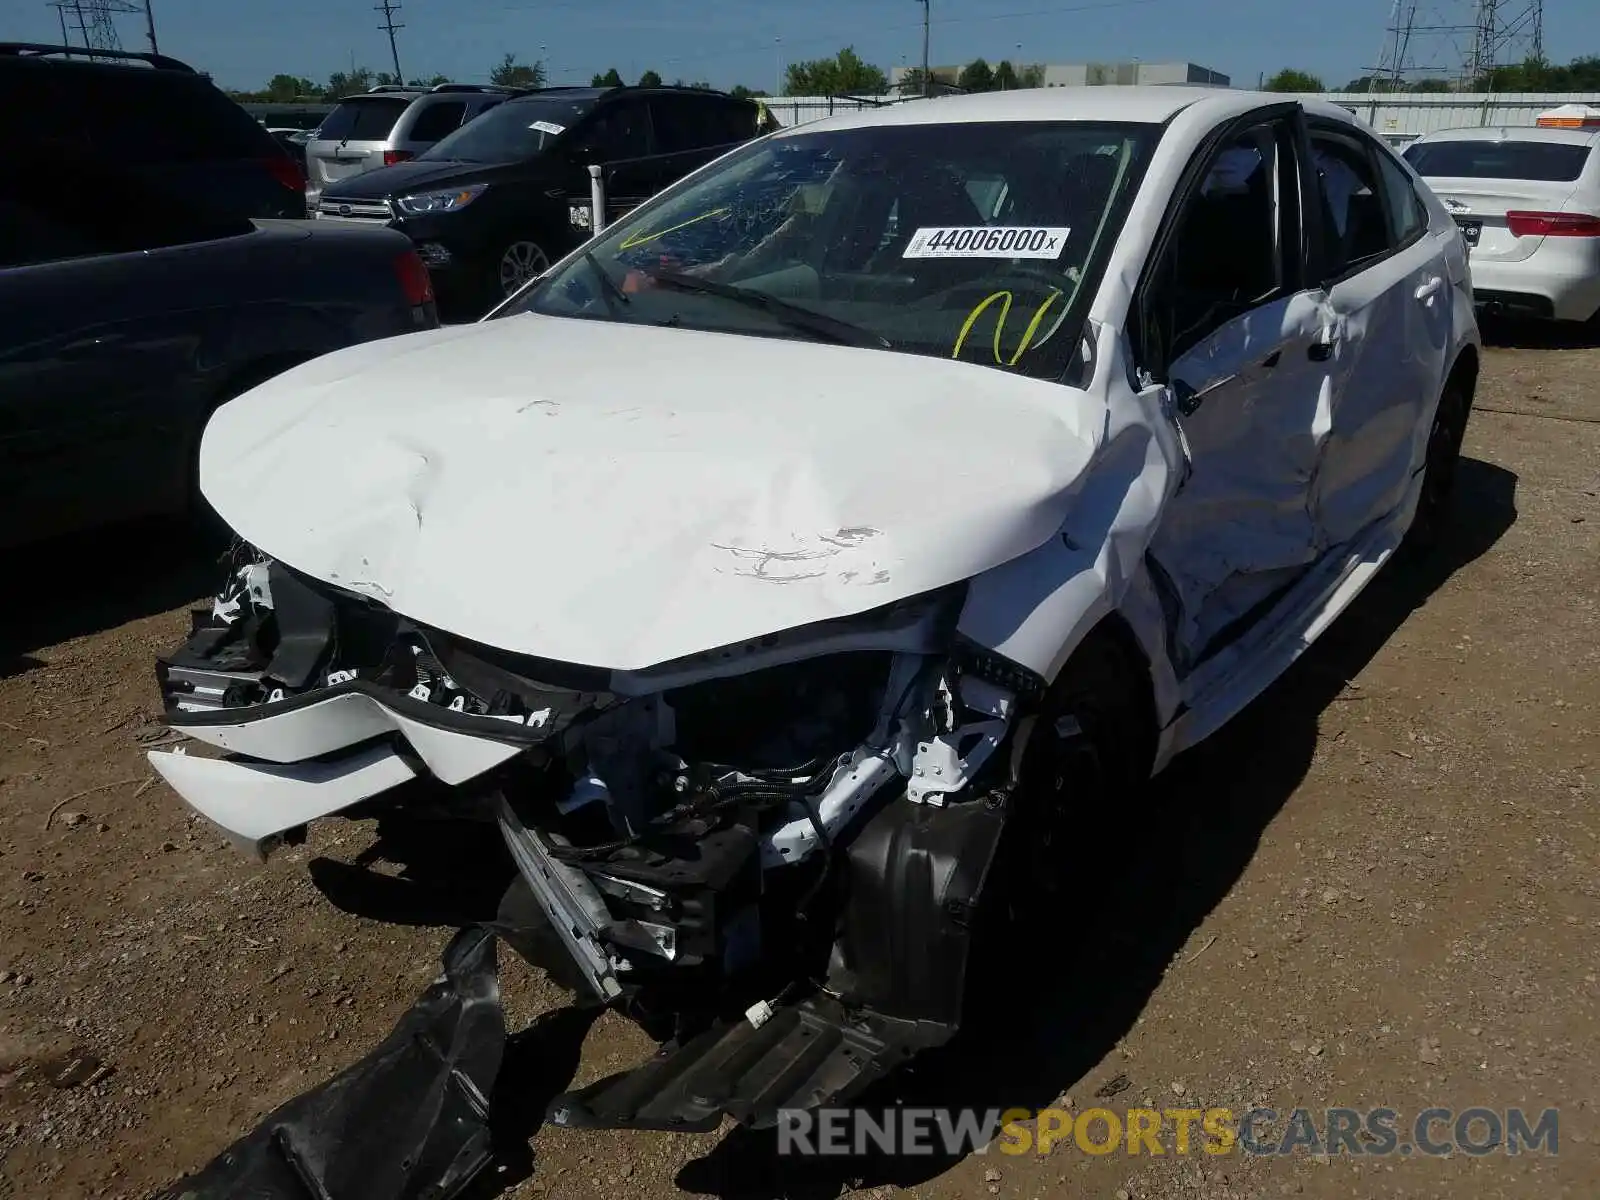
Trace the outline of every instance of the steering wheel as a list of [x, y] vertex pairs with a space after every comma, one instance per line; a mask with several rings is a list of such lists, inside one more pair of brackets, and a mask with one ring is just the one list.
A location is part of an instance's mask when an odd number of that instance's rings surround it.
[[[958, 283], [911, 303], [907, 308], [947, 310], [953, 297], [972, 296], [972, 308], [956, 346], [958, 352], [979, 309], [997, 294], [1011, 292], [1010, 303], [998, 301], [988, 306], [1002, 325], [1007, 314], [1017, 313], [1025, 327], [1041, 322], [1024, 341], [1027, 348], [1037, 350], [1049, 342], [1060, 329], [1067, 316], [1069, 292], [1073, 282], [1057, 272], [1013, 263], [997, 275]], [[1000, 336], [998, 325], [994, 336]]]
[[1025, 284], [1028, 290], [1039, 292], [1038, 300], [1041, 304], [1051, 292], [1068, 293], [1071, 283], [1060, 272], [1021, 264], [1010, 264], [1000, 274], [960, 282], [932, 293], [911, 303], [908, 307], [919, 309], [942, 309], [948, 306], [951, 299], [968, 294], [975, 295], [975, 303], [996, 292], [1017, 291], [1013, 284]]

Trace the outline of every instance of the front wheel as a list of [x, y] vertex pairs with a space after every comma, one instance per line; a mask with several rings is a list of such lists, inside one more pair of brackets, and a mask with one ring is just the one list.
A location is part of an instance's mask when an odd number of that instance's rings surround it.
[[495, 281], [497, 288], [496, 302], [508, 298], [550, 267], [550, 258], [541, 243], [529, 238], [519, 238], [510, 242], [497, 257]]

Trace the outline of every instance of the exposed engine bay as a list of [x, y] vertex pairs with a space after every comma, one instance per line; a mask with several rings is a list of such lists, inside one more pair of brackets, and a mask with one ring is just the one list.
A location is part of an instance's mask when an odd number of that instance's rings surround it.
[[415, 801], [414, 783], [442, 792], [447, 814], [496, 824], [515, 863], [524, 924], [511, 943], [590, 1003], [617, 1004], [667, 1043], [666, 1052], [634, 1071], [560, 1098], [551, 1118], [570, 1125], [713, 1129], [726, 1113], [757, 1127], [774, 1124], [779, 1110], [843, 1100], [919, 1049], [946, 1041], [959, 1025], [972, 932], [1010, 810], [1015, 771], [1013, 733], [1042, 698], [1042, 680], [956, 634], [962, 587], [636, 672], [599, 669], [510, 654], [407, 620], [370, 597], [318, 582], [237, 543], [222, 591], [194, 617], [192, 635], [157, 667], [172, 727], [230, 753], [221, 758], [153, 751], [150, 760], [188, 803], [261, 855], [326, 815], [368, 816]]

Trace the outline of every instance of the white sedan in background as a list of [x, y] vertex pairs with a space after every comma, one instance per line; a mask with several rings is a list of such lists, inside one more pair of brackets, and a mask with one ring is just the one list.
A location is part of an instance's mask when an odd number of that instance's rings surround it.
[[1076, 855], [1110, 853], [1077, 840], [1084, 808], [1126, 804], [1144, 780], [1239, 712], [1324, 631], [1413, 530], [1432, 535], [1444, 513], [1480, 364], [1465, 246], [1448, 211], [1381, 139], [1337, 106], [1227, 90], [1108, 87], [1017, 91], [910, 102], [788, 129], [734, 150], [623, 218], [477, 323], [341, 351], [287, 372], [219, 409], [203, 437], [199, 484], [248, 551], [202, 626], [159, 669], [171, 725], [231, 757], [153, 752], [150, 759], [185, 800], [255, 850], [332, 815], [447, 797], [444, 812], [496, 821], [551, 937], [550, 964], [595, 999], [674, 1017], [677, 1041], [641, 1075], [567, 1096], [558, 1113], [567, 1124], [714, 1129], [726, 1112], [760, 1127], [786, 1109], [838, 1102], [959, 1025], [970, 956], [1000, 932], [981, 912], [1055, 913]]
[[1433, 132], [1410, 143], [1404, 157], [1440, 197], [1460, 226], [1471, 249], [1472, 278], [1478, 303], [1491, 311], [1543, 319], [1584, 322], [1600, 316], [1600, 150], [1600, 127], [1535, 127], [1470, 128]]

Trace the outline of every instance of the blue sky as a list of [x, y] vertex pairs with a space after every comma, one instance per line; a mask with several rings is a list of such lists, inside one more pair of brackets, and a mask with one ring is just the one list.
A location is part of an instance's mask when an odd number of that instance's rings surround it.
[[[846, 43], [885, 69], [921, 59], [921, 6], [914, 0], [655, 0], [401, 0], [400, 64], [407, 75], [442, 73], [461, 80], [481, 79], [508, 49], [526, 61], [544, 57], [555, 82], [587, 82], [591, 73], [615, 65], [630, 81], [650, 67], [666, 76], [773, 89], [782, 62], [828, 55]], [[1244, 86], [1286, 64], [1308, 69], [1334, 87], [1361, 72], [1377, 56], [1393, 0], [1344, 0], [1336, 6], [1272, 0], [933, 0], [932, 58], [937, 63], [1008, 57], [1032, 63], [1114, 60], [1193, 61], [1224, 72]], [[376, 0], [153, 0], [161, 49], [212, 73], [224, 87], [258, 87], [278, 71], [321, 79], [355, 61], [379, 70], [389, 67], [387, 39], [377, 30]], [[1545, 27], [1552, 60], [1600, 52], [1600, 4], [1592, 0], [1548, 0]], [[58, 16], [43, 0], [4, 0], [0, 38], [59, 42]], [[1432, 25], [1465, 20], [1471, 0], [1430, 0]], [[144, 48], [142, 16], [119, 16], [124, 46]], [[1458, 56], [1429, 42], [1421, 46], [1424, 58]]]

